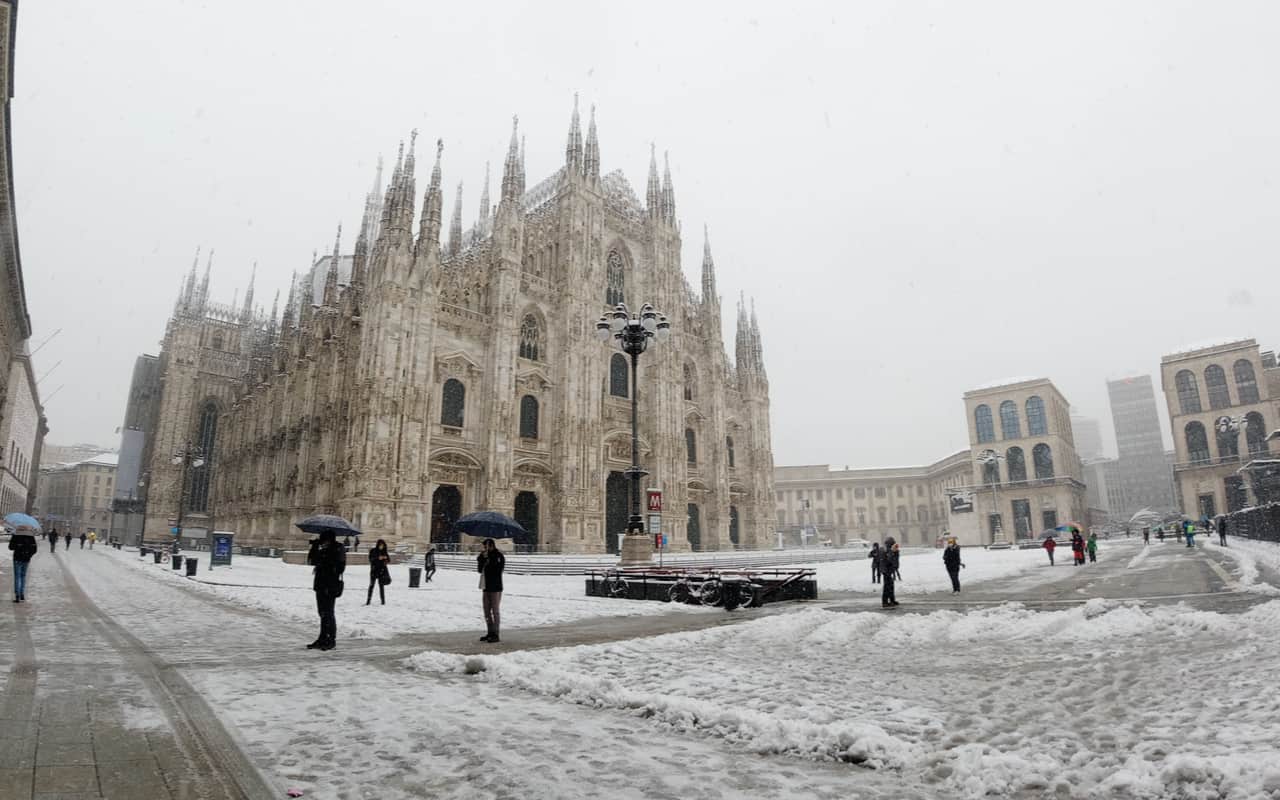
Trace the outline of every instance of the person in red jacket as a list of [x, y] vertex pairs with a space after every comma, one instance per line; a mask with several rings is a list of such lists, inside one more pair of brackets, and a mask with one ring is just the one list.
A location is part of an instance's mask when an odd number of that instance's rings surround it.
[[1043, 546], [1048, 555], [1051, 566], [1054, 565], [1054, 552], [1057, 545], [1055, 539], [1051, 536], [1044, 540]]

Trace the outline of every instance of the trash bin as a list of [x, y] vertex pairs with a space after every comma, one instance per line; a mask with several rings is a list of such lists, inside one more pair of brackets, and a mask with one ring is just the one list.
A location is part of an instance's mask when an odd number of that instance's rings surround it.
[[163, 553], [159, 550], [152, 550], [151, 552], [154, 558], [154, 564], [161, 564], [162, 562]]
[[410, 566], [409, 569], [409, 588], [418, 588], [420, 584], [422, 569], [419, 567]]
[[180, 570], [182, 566], [183, 557], [179, 555], [171, 555], [172, 563], [172, 570]]
[[194, 577], [197, 572], [197, 566], [198, 562], [197, 559], [188, 557], [185, 564], [186, 570], [185, 574], [189, 577]]
[[144, 546], [140, 546], [139, 551], [141, 557], [145, 557], [149, 552], [149, 548]]

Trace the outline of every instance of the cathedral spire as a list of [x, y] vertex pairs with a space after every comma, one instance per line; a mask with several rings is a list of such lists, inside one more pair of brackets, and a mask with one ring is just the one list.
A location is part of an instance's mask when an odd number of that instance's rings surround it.
[[485, 176], [480, 197], [479, 216], [479, 220], [477, 226], [479, 232], [483, 233], [490, 216], [490, 196], [489, 192], [490, 176], [490, 163], [486, 160], [485, 169]]
[[399, 144], [396, 161], [391, 178], [386, 189], [381, 214], [381, 229], [385, 230], [391, 225], [397, 211], [398, 197], [401, 186], [401, 177], [403, 169], [404, 143], [402, 139]]
[[191, 267], [180, 295], [180, 304], [185, 307], [189, 306], [193, 303], [197, 272], [201, 247], [197, 246]]
[[662, 216], [665, 221], [669, 223], [675, 223], [675, 205], [674, 194], [669, 163], [669, 158], [668, 153], [664, 150], [664, 170], [661, 194], [661, 202]]
[[447, 252], [450, 257], [459, 255], [462, 245], [462, 213], [463, 183], [459, 181], [457, 188], [450, 229]]
[[759, 326], [755, 308], [754, 296], [751, 302], [750, 319], [750, 337], [752, 366], [759, 373], [763, 375], [764, 371], [762, 344]]
[[331, 260], [326, 274], [323, 297], [323, 305], [327, 307], [336, 307], [338, 298], [338, 284], [340, 259], [341, 223], [338, 223]]
[[504, 167], [501, 202], [518, 203], [523, 192], [523, 178], [522, 157], [520, 153], [520, 141], [518, 131], [518, 117], [513, 116], [512, 133], [509, 148]]
[[709, 232], [707, 227], [704, 223], [704, 251], [701, 280], [702, 286], [702, 300], [704, 304], [713, 303], [718, 306], [718, 299], [716, 289], [715, 269], [709, 239]]
[[751, 368], [751, 350], [749, 324], [744, 297], [740, 292], [737, 318], [735, 342], [735, 364], [740, 377], [746, 374]]
[[600, 157], [595, 115], [595, 104], [590, 107], [590, 117], [584, 155], [584, 173], [589, 181], [598, 181], [600, 177]]
[[269, 319], [269, 326], [273, 331], [276, 327], [279, 316], [279, 305], [280, 293], [278, 288], [275, 293]]
[[658, 176], [656, 160], [656, 146], [651, 142], [651, 154], [646, 195], [647, 210], [650, 218], [656, 218], [660, 215], [661, 197], [661, 190]]
[[254, 289], [256, 277], [257, 262], [254, 261], [251, 271], [251, 276], [246, 293], [241, 314], [242, 320], [246, 321], [252, 318], [253, 312]]
[[438, 247], [442, 218], [442, 203], [441, 182], [442, 178], [441, 161], [443, 149], [443, 140], [438, 138], [436, 156], [427, 190], [424, 195], [423, 206], [416, 250], [421, 254], [426, 252], [425, 247]]
[[357, 238], [357, 243], [363, 239], [366, 244], [366, 252], [368, 242], [376, 240], [381, 217], [382, 205], [381, 192], [382, 186], [383, 160], [380, 155], [377, 160], [377, 165], [373, 187], [366, 197], [365, 207], [360, 229]]
[[399, 196], [396, 220], [397, 227], [407, 236], [411, 236], [412, 222], [415, 200], [416, 183], [415, 170], [415, 151], [418, 132], [416, 128], [411, 131], [409, 148], [400, 178], [401, 186]]
[[295, 269], [291, 274], [289, 289], [281, 322], [281, 326], [284, 333], [289, 331], [294, 327], [295, 314], [295, 310], [297, 306], [296, 292], [297, 286], [297, 273]]
[[571, 174], [575, 173], [579, 174], [584, 171], [583, 156], [583, 142], [579, 116], [578, 93], [574, 92], [574, 104], [566, 149], [566, 168]]
[[205, 271], [198, 292], [197, 304], [202, 308], [206, 305], [208, 301], [211, 267], [214, 251], [211, 247], [207, 258]]

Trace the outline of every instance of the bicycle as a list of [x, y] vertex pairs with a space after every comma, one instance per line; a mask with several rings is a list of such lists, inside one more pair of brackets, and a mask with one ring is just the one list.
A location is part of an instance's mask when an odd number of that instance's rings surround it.
[[629, 592], [630, 584], [622, 573], [615, 571], [610, 571], [605, 573], [602, 583], [604, 592], [604, 596], [613, 598], [622, 597], [629, 597]]
[[668, 601], [674, 602], [715, 606], [721, 602], [723, 595], [720, 579], [716, 576], [704, 576], [700, 575], [692, 576], [685, 574], [677, 578], [668, 591]]

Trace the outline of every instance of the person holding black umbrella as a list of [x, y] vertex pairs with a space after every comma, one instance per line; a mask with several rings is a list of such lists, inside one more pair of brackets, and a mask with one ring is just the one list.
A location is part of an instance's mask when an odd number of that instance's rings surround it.
[[488, 633], [481, 637], [480, 641], [494, 643], [500, 642], [500, 607], [503, 588], [503, 572], [505, 565], [505, 556], [496, 546], [494, 539], [490, 538], [484, 540], [477, 562], [480, 575], [479, 587], [482, 593], [482, 605]]
[[341, 596], [343, 588], [342, 576], [346, 565], [345, 547], [336, 541], [336, 532], [332, 529], [323, 529], [311, 544], [308, 561], [314, 568], [313, 589], [315, 593], [318, 613], [320, 618], [320, 634], [316, 641], [308, 645], [307, 649], [332, 650], [336, 645], [336, 622], [334, 610], [337, 597]]

